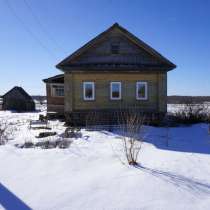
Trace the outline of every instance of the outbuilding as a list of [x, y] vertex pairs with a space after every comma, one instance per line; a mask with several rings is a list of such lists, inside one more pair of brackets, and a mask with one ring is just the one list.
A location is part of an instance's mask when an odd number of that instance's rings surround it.
[[31, 96], [21, 87], [16, 86], [13, 88], [5, 94], [3, 96], [3, 110], [7, 110], [24, 111], [34, 111], [35, 109], [35, 104]]

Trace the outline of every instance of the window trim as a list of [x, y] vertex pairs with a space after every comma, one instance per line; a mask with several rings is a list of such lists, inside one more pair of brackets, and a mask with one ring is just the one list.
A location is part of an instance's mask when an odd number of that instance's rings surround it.
[[[143, 81], [140, 81], [136, 82], [136, 100], [148, 100], [148, 82]], [[138, 94], [138, 88], [139, 84], [141, 84], [145, 85], [145, 97], [139, 97]]]
[[51, 83], [50, 85], [51, 93], [51, 97], [65, 97], [65, 89], [64, 91], [64, 95], [62, 96], [57, 95], [55, 94], [55, 90], [53, 89], [56, 89], [52, 86], [56, 85], [57, 86], [62, 86], [63, 88], [64, 89], [64, 84], [58, 83]]
[[[119, 82], [116, 81], [114, 82], [110, 82], [110, 100], [121, 100], [122, 98], [122, 82], [117, 81]], [[112, 84], [119, 84], [119, 97], [118, 98], [112, 97]]]
[[[85, 82], [83, 82], [83, 100], [86, 101], [91, 101], [95, 100], [95, 82], [87, 81]], [[91, 84], [92, 88], [92, 90], [93, 94], [91, 98], [87, 98], [85, 94], [86, 87], [85, 89], [85, 87], [87, 84]]]

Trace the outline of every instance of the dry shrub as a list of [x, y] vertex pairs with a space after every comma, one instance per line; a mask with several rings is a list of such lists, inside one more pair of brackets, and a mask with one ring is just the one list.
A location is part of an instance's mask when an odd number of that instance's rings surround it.
[[4, 145], [8, 140], [9, 138], [9, 134], [8, 130], [9, 126], [7, 122], [5, 121], [1, 121], [0, 124], [0, 145]]
[[177, 123], [187, 124], [191, 124], [203, 122], [207, 122], [208, 120], [209, 115], [208, 112], [208, 106], [204, 104], [196, 104], [192, 102], [188, 102], [183, 105], [183, 108], [179, 108], [181, 109], [179, 111], [175, 113], [175, 119]]
[[145, 121], [145, 117], [144, 115], [139, 113], [138, 110], [132, 109], [134, 110], [129, 110], [125, 112], [120, 112], [119, 115], [119, 122], [120, 130], [122, 131], [122, 135], [123, 147], [125, 155], [129, 165], [137, 165], [138, 163], [138, 157], [142, 147], [142, 145], [144, 141], [144, 132], [145, 128], [144, 125]]
[[81, 128], [77, 127], [70, 127], [72, 126], [68, 127], [65, 129], [64, 136], [64, 138], [81, 138], [82, 137]]
[[[141, 113], [140, 113], [138, 108], [127, 108], [125, 109], [119, 108], [119, 110], [112, 113], [112, 115], [105, 114], [107, 113], [92, 112], [87, 115], [86, 120], [86, 129], [89, 130], [95, 130], [102, 129], [113, 128], [117, 126], [120, 130], [121, 135], [122, 133], [123, 150], [125, 154], [126, 159], [129, 165], [137, 165], [138, 157], [141, 150], [142, 144], [144, 141], [144, 124], [146, 121], [146, 116], [145, 116]], [[116, 118], [116, 124], [114, 124], [115, 120]]]
[[89, 112], [86, 116], [86, 121], [85, 119], [86, 123], [85, 121], [86, 125], [86, 129], [89, 130], [93, 130], [91, 129], [95, 130], [100, 126], [98, 125], [102, 123], [100, 122], [104, 120], [102, 119], [101, 118], [100, 113], [96, 111], [93, 111]]

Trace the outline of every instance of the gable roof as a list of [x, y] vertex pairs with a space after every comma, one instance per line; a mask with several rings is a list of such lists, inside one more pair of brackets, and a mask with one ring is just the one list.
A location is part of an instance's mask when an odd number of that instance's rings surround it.
[[7, 95], [13, 91], [15, 91], [15, 90], [20, 92], [25, 98], [29, 100], [33, 100], [31, 96], [21, 87], [17, 86], [14, 87], [3, 95], [2, 98], [3, 98]]
[[60, 74], [58, 75], [41, 80], [46, 83], [64, 83], [64, 74]]
[[[165, 70], [171, 70], [175, 68], [177, 66], [164, 57], [158, 52], [141, 40], [121, 26], [117, 23], [115, 23], [109, 28], [91, 40], [62, 61], [58, 64], [55, 66], [59, 69], [65, 72], [65, 71], [69, 69], [73, 69], [78, 66], [76, 66], [71, 62], [74, 60], [79, 57], [102, 40], [105, 37], [114, 30], [116, 29], [124, 36], [137, 46], [139, 48], [144, 50], [152, 56], [159, 60], [161, 63], [161, 65], [152, 65], [152, 66], [140, 64], [136, 67], [140, 69], [149, 67], [154, 69], [157, 68], [162, 68]], [[104, 66], [104, 70], [105, 69], [112, 67], [116, 68], [117, 67], [122, 67], [126, 68], [131, 67], [132, 69], [132, 65], [128, 63], [128, 65], [117, 63], [113, 65], [106, 64], [106, 66]], [[89, 66], [92, 70], [94, 66], [97, 68], [100, 65], [97, 63], [93, 63], [90, 67], [90, 64]], [[84, 69], [88, 69], [86, 64], [86, 67], [84, 64], [79, 66], [80, 69], [84, 67]]]

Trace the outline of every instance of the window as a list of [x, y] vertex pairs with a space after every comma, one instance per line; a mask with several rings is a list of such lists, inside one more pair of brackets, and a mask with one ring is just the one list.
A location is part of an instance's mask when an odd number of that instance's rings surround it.
[[52, 85], [52, 96], [61, 97], [65, 96], [64, 95], [64, 85]]
[[121, 98], [121, 82], [111, 82], [110, 85], [110, 96], [111, 100], [120, 100]]
[[84, 82], [83, 85], [83, 99], [86, 100], [95, 100], [95, 86], [94, 82]]
[[136, 99], [139, 100], [146, 100], [148, 99], [148, 95], [147, 90], [148, 89], [147, 86], [147, 82], [137, 82], [136, 85]]
[[119, 54], [119, 44], [115, 43], [117, 44], [111, 44], [111, 53], [114, 54]]

